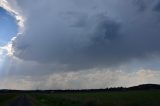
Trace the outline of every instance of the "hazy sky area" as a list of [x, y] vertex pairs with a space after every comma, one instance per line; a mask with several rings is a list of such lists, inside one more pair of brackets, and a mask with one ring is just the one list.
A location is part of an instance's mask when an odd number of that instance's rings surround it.
[[[153, 83], [160, 84], [160, 0], [0, 0], [0, 77], [0, 88], [15, 89], [72, 89], [95, 88], [100, 88], [120, 86], [129, 86], [147, 83]], [[2, 42], [6, 42], [4, 46]]]

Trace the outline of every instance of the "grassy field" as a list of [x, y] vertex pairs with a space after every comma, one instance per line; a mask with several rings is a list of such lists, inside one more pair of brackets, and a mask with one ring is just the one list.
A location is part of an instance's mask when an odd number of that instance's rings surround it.
[[160, 106], [160, 90], [150, 90], [146, 91], [132, 91], [106, 92], [89, 92], [78, 92], [54, 93], [25, 93], [27, 94], [21, 93], [6, 93], [0, 94], [0, 106], [9, 106], [7, 105], [17, 100], [17, 98], [21, 97], [22, 95], [26, 95], [26, 96], [31, 103], [32, 101], [33, 106]]
[[10, 102], [15, 100], [19, 95], [14, 93], [5, 93], [1, 94], [0, 92], [0, 106], [8, 106], [8, 105]]
[[36, 106], [160, 106], [160, 90], [155, 90], [157, 91], [134, 91], [116, 92], [108, 92], [90, 93], [79, 93], [81, 92], [73, 93], [56, 93], [46, 94], [36, 93], [28, 94], [28, 96]]

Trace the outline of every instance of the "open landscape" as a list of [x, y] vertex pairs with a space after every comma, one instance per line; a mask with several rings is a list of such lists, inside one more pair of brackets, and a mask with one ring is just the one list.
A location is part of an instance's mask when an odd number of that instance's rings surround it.
[[0, 0], [0, 106], [160, 106], [160, 0]]
[[[104, 89], [84, 90], [59, 90], [33, 91], [7, 91], [3, 92], [0, 96], [0, 106], [160, 106], [160, 90], [158, 85], [141, 85], [133, 88], [116, 88]], [[5, 92], [9, 92], [10, 93], [5, 93]]]

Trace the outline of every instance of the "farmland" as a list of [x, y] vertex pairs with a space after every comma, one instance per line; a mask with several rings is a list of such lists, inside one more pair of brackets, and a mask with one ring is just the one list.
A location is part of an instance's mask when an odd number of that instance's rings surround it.
[[[18, 94], [12, 93], [8, 94], [8, 93], [0, 95], [0, 106], [27, 106], [29, 105], [16, 105], [17, 102], [17, 104], [26, 104], [26, 103], [30, 104], [29, 106], [160, 106], [160, 90], [149, 90], [145, 91], [124, 91], [106, 92], [67, 92], [49, 93], [25, 93], [16, 93]], [[15, 105], [11, 105], [14, 104], [16, 104]]]
[[4, 94], [0, 94], [0, 106], [8, 106], [10, 102], [15, 101], [13, 100], [17, 100], [15, 99], [20, 95], [13, 93], [2, 93]]
[[126, 92], [101, 92], [87, 93], [81, 92], [83, 93], [78, 92], [72, 93], [62, 93], [44, 94], [29, 94], [29, 97], [33, 99], [34, 104], [37, 104], [37, 106], [160, 106], [160, 91], [128, 91]]

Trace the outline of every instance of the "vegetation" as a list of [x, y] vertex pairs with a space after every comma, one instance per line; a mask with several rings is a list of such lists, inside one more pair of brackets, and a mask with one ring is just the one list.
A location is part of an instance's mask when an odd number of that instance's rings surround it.
[[18, 96], [17, 94], [13, 93], [3, 93], [1, 94], [0, 92], [0, 106], [8, 106], [8, 105], [10, 102], [15, 100]]
[[37, 106], [75, 106], [160, 106], [160, 90], [151, 90], [149, 91], [136, 91], [112, 92], [95, 92], [89, 93], [85, 92], [63, 93], [41, 94], [43, 93], [33, 93], [29, 95], [30, 97], [34, 98], [34, 103], [38, 103]]
[[135, 87], [125, 88], [121, 88], [123, 87], [117, 88], [98, 89], [86, 90], [48, 90], [40, 91], [42, 90], [31, 91], [27, 91], [9, 90], [2, 90], [0, 94], [0, 106], [8, 106], [6, 105], [13, 106], [17, 106], [17, 104], [27, 104], [23, 106], [160, 106], [160, 85], [146, 84], [148, 85], [133, 86]]

